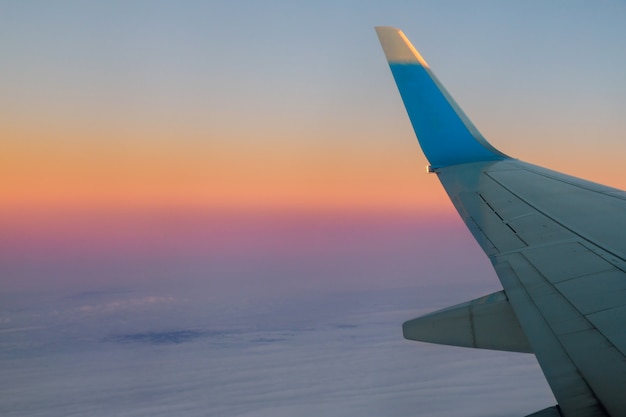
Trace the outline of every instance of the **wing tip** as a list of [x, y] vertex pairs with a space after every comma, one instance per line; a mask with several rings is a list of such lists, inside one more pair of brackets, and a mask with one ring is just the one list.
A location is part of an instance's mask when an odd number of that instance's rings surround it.
[[413, 46], [406, 36], [403, 31], [395, 27], [389, 26], [376, 26], [375, 29], [378, 36], [388, 62], [390, 63], [419, 64], [425, 68], [429, 67], [427, 63], [417, 50]]
[[434, 75], [426, 62], [401, 30], [391, 26], [376, 26], [376, 31], [402, 98], [410, 120], [423, 151], [433, 168], [437, 168], [471, 162], [504, 160], [510, 158], [489, 144]]

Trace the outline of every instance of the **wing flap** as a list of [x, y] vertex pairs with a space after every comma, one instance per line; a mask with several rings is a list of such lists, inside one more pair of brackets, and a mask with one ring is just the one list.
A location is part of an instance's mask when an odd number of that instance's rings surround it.
[[544, 374], [565, 416], [572, 417], [607, 417], [602, 406], [585, 380], [561, 344], [543, 316], [520, 281], [518, 276], [510, 263], [502, 258], [494, 267], [509, 296], [511, 304], [526, 334], [538, 360]]

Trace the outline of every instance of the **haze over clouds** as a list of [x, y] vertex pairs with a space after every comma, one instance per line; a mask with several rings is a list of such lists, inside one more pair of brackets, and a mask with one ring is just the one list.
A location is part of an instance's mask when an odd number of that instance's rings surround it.
[[[91, 290], [74, 291], [77, 277], [63, 279], [64, 271], [78, 272], [67, 253], [45, 263], [45, 269], [56, 276], [57, 288], [36, 276], [23, 276], [30, 290], [4, 294], [0, 314], [4, 324], [0, 348], [2, 400], [0, 410], [6, 416], [94, 415], [234, 415], [365, 415], [467, 415], [468, 408], [476, 415], [519, 415], [533, 411], [527, 398], [547, 406], [553, 401], [532, 355], [484, 352], [416, 344], [402, 340], [400, 324], [406, 319], [498, 288], [488, 264], [476, 265], [475, 258], [480, 253], [465, 230], [428, 226], [410, 216], [383, 221], [377, 216], [343, 219], [317, 217], [313, 228], [306, 216], [284, 228], [267, 227], [268, 218], [229, 228], [231, 243], [204, 254], [196, 249], [212, 242], [202, 229], [195, 233], [185, 232], [188, 248], [181, 247], [180, 235], [172, 232], [150, 242], [168, 256], [155, 265], [146, 262], [144, 250], [103, 252], [110, 288], [100, 283]], [[428, 245], [440, 250], [427, 258], [422, 255]], [[155, 276], [154, 282], [144, 276], [134, 277], [132, 273], [138, 271]], [[446, 256], [446, 250], [459, 252], [453, 260]], [[20, 270], [15, 261], [6, 265], [13, 271]], [[100, 269], [87, 267], [81, 273], [89, 273]], [[476, 270], [458, 274], [473, 264]], [[164, 265], [169, 273], [157, 275]]]
[[355, 416], [523, 416], [555, 403], [533, 356], [411, 343], [401, 338], [402, 321], [501, 289], [488, 261], [464, 227], [434, 176], [425, 174], [424, 161], [372, 28], [377, 25], [398, 25], [412, 39], [439, 78], [490, 142], [510, 155], [624, 189], [626, 177], [617, 173], [626, 150], [626, 54], [626, 7], [621, 3], [446, 1], [395, 2], [115, 1], [99, 3], [4, 2], [0, 8], [1, 93], [0, 114], [0, 411], [3, 416]]
[[[72, 307], [84, 302], [82, 295], [72, 299], [48, 301], [58, 310], [54, 317], [29, 318], [32, 323], [42, 323], [36, 328], [24, 329], [3, 335], [2, 354], [3, 373], [0, 382], [4, 397], [0, 411], [7, 416], [93, 415], [231, 415], [312, 416], [322, 414], [345, 416], [357, 414], [366, 416], [418, 414], [464, 416], [469, 408], [476, 415], [521, 415], [533, 411], [527, 400], [549, 405], [552, 400], [532, 356], [415, 345], [402, 340], [398, 323], [433, 306], [424, 289], [342, 293], [250, 302], [242, 312], [203, 310], [201, 300], [168, 300], [160, 304], [151, 302], [149, 308], [133, 300], [133, 294], [100, 294], [98, 304], [90, 294], [85, 296], [94, 307], [88, 311]], [[112, 305], [136, 306], [124, 312], [108, 308]], [[449, 295], [440, 302], [453, 302], [455, 297]], [[425, 307], [419, 311], [414, 308], [415, 302]]]

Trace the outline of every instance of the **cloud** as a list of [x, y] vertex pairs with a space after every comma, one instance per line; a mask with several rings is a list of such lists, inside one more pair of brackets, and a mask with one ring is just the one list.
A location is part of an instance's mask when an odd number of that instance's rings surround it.
[[[411, 415], [456, 417], [524, 415], [555, 403], [532, 355], [472, 350], [408, 342], [401, 338], [401, 322], [416, 313], [416, 301], [433, 295], [421, 288], [411, 290], [373, 291], [310, 295], [290, 299], [250, 300], [238, 310], [212, 310], [201, 300], [190, 301], [153, 292], [149, 295], [94, 302], [80, 320], [58, 324], [51, 328], [3, 334], [3, 342], [9, 346], [25, 338], [38, 341], [37, 349], [0, 352], [3, 369], [0, 379], [0, 389], [7, 394], [0, 410], [6, 416], [28, 415], [34, 417], [54, 415], [129, 416], [143, 415], [192, 417], [210, 415], [247, 416], [288, 416], [311, 417], [320, 415], [373, 417], [383, 415], [392, 417]], [[446, 294], [449, 299], [458, 298], [453, 289]], [[121, 313], [117, 315], [95, 313], [110, 311]], [[178, 308], [158, 308], [145, 310], [146, 306]]]
[[107, 338], [109, 340], [121, 343], [145, 343], [154, 345], [173, 344], [179, 344], [193, 341], [203, 337], [207, 336], [207, 332], [196, 330], [172, 330], [172, 331], [137, 333], [118, 335]]
[[122, 299], [96, 304], [84, 304], [78, 307], [74, 308], [74, 312], [85, 313], [114, 313], [140, 309], [153, 306], [171, 304], [177, 302], [176, 298], [169, 296], [157, 296], [151, 295], [145, 297], [126, 299]]
[[[174, 345], [196, 341], [207, 338], [214, 340], [218, 339], [222, 339], [236, 333], [235, 331], [212, 330], [188, 329], [180, 330], [157, 331], [121, 334], [109, 336], [103, 339], [106, 342], [115, 342], [125, 344], [130, 343], [134, 343], [154, 345]], [[280, 340], [284, 339], [268, 339], [267, 341]], [[262, 338], [257, 340], [264, 341]]]

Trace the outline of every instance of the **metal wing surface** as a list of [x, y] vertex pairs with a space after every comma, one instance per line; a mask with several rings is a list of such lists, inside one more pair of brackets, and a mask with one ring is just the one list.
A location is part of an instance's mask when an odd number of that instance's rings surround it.
[[626, 192], [558, 173], [511, 158], [491, 146], [471, 123], [434, 75], [427, 64], [400, 30], [389, 27], [378, 27], [377, 32], [419, 142], [430, 164], [429, 170], [436, 174], [463, 220], [493, 264], [504, 291], [404, 323], [405, 338], [429, 342], [534, 353], [559, 404], [541, 413], [569, 417], [626, 416]]

